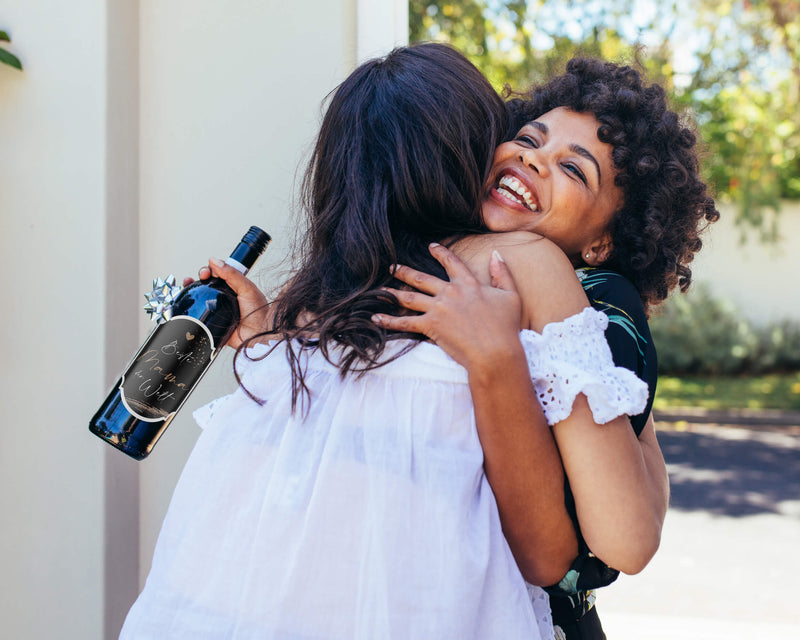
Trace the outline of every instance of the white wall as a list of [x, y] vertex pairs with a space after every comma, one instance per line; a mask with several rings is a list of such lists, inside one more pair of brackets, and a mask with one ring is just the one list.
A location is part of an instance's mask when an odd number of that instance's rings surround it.
[[[321, 98], [343, 77], [352, 63], [353, 42], [345, 42], [345, 34], [353, 32], [354, 9], [339, 2], [319, 2], [313, 12], [301, 11], [283, 0], [258, 2], [208, 3], [198, 12], [195, 0], [141, 0], [141, 48], [140, 196], [141, 283], [158, 274], [194, 274], [210, 255], [224, 258], [251, 224], [259, 224], [273, 236], [275, 241], [255, 270], [284, 253], [293, 233], [291, 193], [298, 164], [316, 132]], [[155, 538], [177, 476], [198, 432], [189, 410], [182, 411], [149, 459], [141, 465], [142, 514], [141, 531], [142, 578], [148, 569]], [[218, 364], [191, 399], [190, 409], [220, 392], [221, 378], [230, 382], [229, 367]]]
[[692, 267], [697, 282], [707, 283], [715, 296], [731, 301], [744, 316], [758, 325], [787, 318], [800, 323], [800, 296], [797, 285], [797, 278], [800, 273], [800, 202], [784, 202], [777, 220], [781, 237], [775, 245], [758, 242], [757, 233], [747, 232], [747, 242], [741, 243], [741, 229], [734, 224], [735, 210], [731, 205], [720, 206], [721, 219], [710, 227], [703, 246]]
[[3, 569], [0, 584], [0, 617], [3, 637], [36, 639], [58, 637], [99, 638], [102, 626], [103, 528], [103, 454], [88, 436], [86, 425], [103, 387], [104, 286], [105, 10], [101, 0], [78, 0], [68, 3], [39, 0], [0, 5], [0, 27], [10, 31], [13, 51], [24, 61], [25, 73], [0, 67], [0, 267], [4, 276], [4, 307], [0, 345], [0, 395], [2, 439], [0, 445], [0, 551]]
[[[154, 541], [175, 480], [197, 434], [188, 410], [176, 419], [149, 460], [136, 464], [90, 435], [86, 425], [111, 384], [149, 328], [141, 310], [142, 293], [155, 275], [194, 274], [210, 255], [225, 256], [250, 224], [262, 224], [276, 239], [260, 265], [279, 262], [292, 236], [291, 197], [297, 168], [317, 130], [321, 100], [364, 55], [387, 50], [406, 36], [407, 3], [396, 0], [324, 0], [297, 5], [280, 0], [233, 0], [201, 3], [191, 0], [34, 0], [0, 0], [0, 28], [11, 32], [13, 49], [26, 65], [23, 74], [0, 66], [0, 263], [6, 280], [1, 346], [0, 547], [3, 569], [0, 591], [0, 636], [31, 640], [113, 638], [148, 569]], [[229, 360], [223, 356], [191, 401], [190, 409], [230, 387]], [[264, 270], [264, 284], [274, 276]]]

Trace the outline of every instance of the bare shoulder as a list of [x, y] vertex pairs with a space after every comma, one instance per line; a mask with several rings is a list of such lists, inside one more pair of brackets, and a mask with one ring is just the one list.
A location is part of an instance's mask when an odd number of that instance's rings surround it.
[[587, 298], [570, 261], [558, 246], [540, 235], [522, 231], [469, 236], [458, 241], [451, 248], [473, 273], [480, 282], [490, 285], [489, 263], [492, 252], [497, 251], [510, 270], [523, 307], [522, 327], [541, 331], [545, 324], [562, 320], [580, 311], [589, 305]]
[[492, 251], [496, 250], [513, 271], [531, 269], [547, 265], [571, 272], [575, 272], [567, 257], [559, 247], [549, 240], [540, 235], [527, 232], [510, 232], [496, 235], [500, 236], [492, 246]]
[[489, 260], [493, 252], [497, 251], [509, 267], [513, 274], [524, 278], [529, 271], [538, 267], [548, 266], [553, 269], [560, 264], [562, 270], [572, 271], [567, 258], [557, 246], [539, 234], [523, 231], [492, 233], [469, 236], [457, 241], [451, 248], [481, 282], [488, 283], [490, 279], [488, 273]]
[[471, 235], [458, 240], [451, 248], [458, 254], [470, 255], [474, 253], [490, 252], [496, 249], [511, 247], [526, 247], [530, 248], [539, 245], [543, 246], [548, 245], [555, 246], [541, 235], [526, 231], [512, 231], [500, 233], [490, 233]]

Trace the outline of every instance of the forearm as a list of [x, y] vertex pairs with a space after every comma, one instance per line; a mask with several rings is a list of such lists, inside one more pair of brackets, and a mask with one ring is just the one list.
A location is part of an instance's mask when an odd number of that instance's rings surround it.
[[[556, 442], [546, 420], [531, 377], [531, 371], [517, 331], [512, 337], [506, 333], [504, 348], [484, 344], [476, 353], [476, 358], [483, 356], [485, 360], [467, 362], [478, 430], [484, 451], [486, 472], [496, 498], [505, 536], [527, 581], [541, 585], [555, 584], [564, 577], [578, 553], [578, 543], [574, 525], [566, 509], [564, 491], [564, 470]], [[514, 245], [504, 248], [505, 258], [513, 272], [536, 275], [519, 279], [524, 311], [522, 326], [539, 331], [548, 323], [560, 321], [579, 312], [588, 306], [588, 301], [569, 263], [558, 249], [549, 243], [538, 241], [525, 245]], [[485, 339], [500, 339], [499, 332], [491, 332]]]
[[651, 503], [658, 524], [659, 536], [659, 543], [661, 529], [668, 509], [670, 496], [669, 479], [666, 464], [659, 444], [656, 437], [654, 418], [651, 414], [643, 431], [638, 439], [644, 458], [647, 476], [649, 481], [648, 488]]
[[554, 438], [545, 420], [530, 379], [525, 355], [520, 344], [503, 355], [481, 365], [468, 368], [477, 426], [484, 452], [486, 473], [496, 499], [505, 536], [523, 574], [529, 582], [540, 585], [554, 584], [564, 576], [577, 554], [577, 536], [564, 504], [564, 472]]
[[576, 399], [572, 414], [553, 428], [570, 483], [583, 536], [592, 552], [608, 565], [628, 574], [637, 573], [643, 569], [657, 550], [668, 499], [665, 464], [657, 446], [643, 445], [636, 437], [626, 417], [621, 417], [603, 425], [594, 424], [584, 395]]

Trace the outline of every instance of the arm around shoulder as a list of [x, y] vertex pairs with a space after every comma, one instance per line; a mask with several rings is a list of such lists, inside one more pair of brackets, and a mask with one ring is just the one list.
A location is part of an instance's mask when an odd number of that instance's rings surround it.
[[[510, 332], [504, 348], [495, 349], [490, 358], [473, 361], [468, 370], [477, 426], [484, 452], [486, 474], [495, 495], [505, 536], [523, 575], [530, 582], [541, 586], [557, 583], [568, 570], [578, 551], [576, 532], [565, 506], [563, 469], [553, 436], [545, 419], [531, 379], [526, 356], [519, 339], [519, 325]], [[511, 274], [504, 259], [499, 263], [496, 255], [489, 263], [493, 284], [515, 290], [522, 273]], [[524, 253], [525, 244], [499, 246], [498, 251], [514, 256]], [[519, 266], [520, 261], [512, 256], [511, 261]], [[541, 251], [536, 251], [537, 258], [544, 259]]]

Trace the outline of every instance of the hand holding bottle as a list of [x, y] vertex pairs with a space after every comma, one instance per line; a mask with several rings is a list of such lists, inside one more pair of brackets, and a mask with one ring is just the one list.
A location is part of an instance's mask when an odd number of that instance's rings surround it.
[[[270, 241], [269, 235], [257, 227], [250, 228], [225, 263], [219, 266], [216, 260], [210, 261], [210, 277], [199, 282], [187, 281], [172, 302], [169, 317], [156, 327], [134, 357], [90, 422], [90, 432], [137, 460], [145, 459], [216, 356], [224, 344], [238, 345], [262, 313], [262, 324], [268, 308], [264, 297], [245, 275]], [[236, 331], [240, 324], [240, 308], [246, 310], [250, 318], [244, 318], [245, 332]]]
[[[241, 320], [237, 328], [232, 333], [225, 345], [235, 349], [250, 337], [266, 330], [269, 312], [269, 305], [266, 297], [253, 281], [248, 278], [235, 268], [216, 258], [209, 258], [209, 266], [205, 266], [200, 269], [198, 275], [201, 282], [213, 276], [223, 279], [237, 296]], [[188, 286], [195, 281], [190, 277], [183, 279], [183, 287]]]

